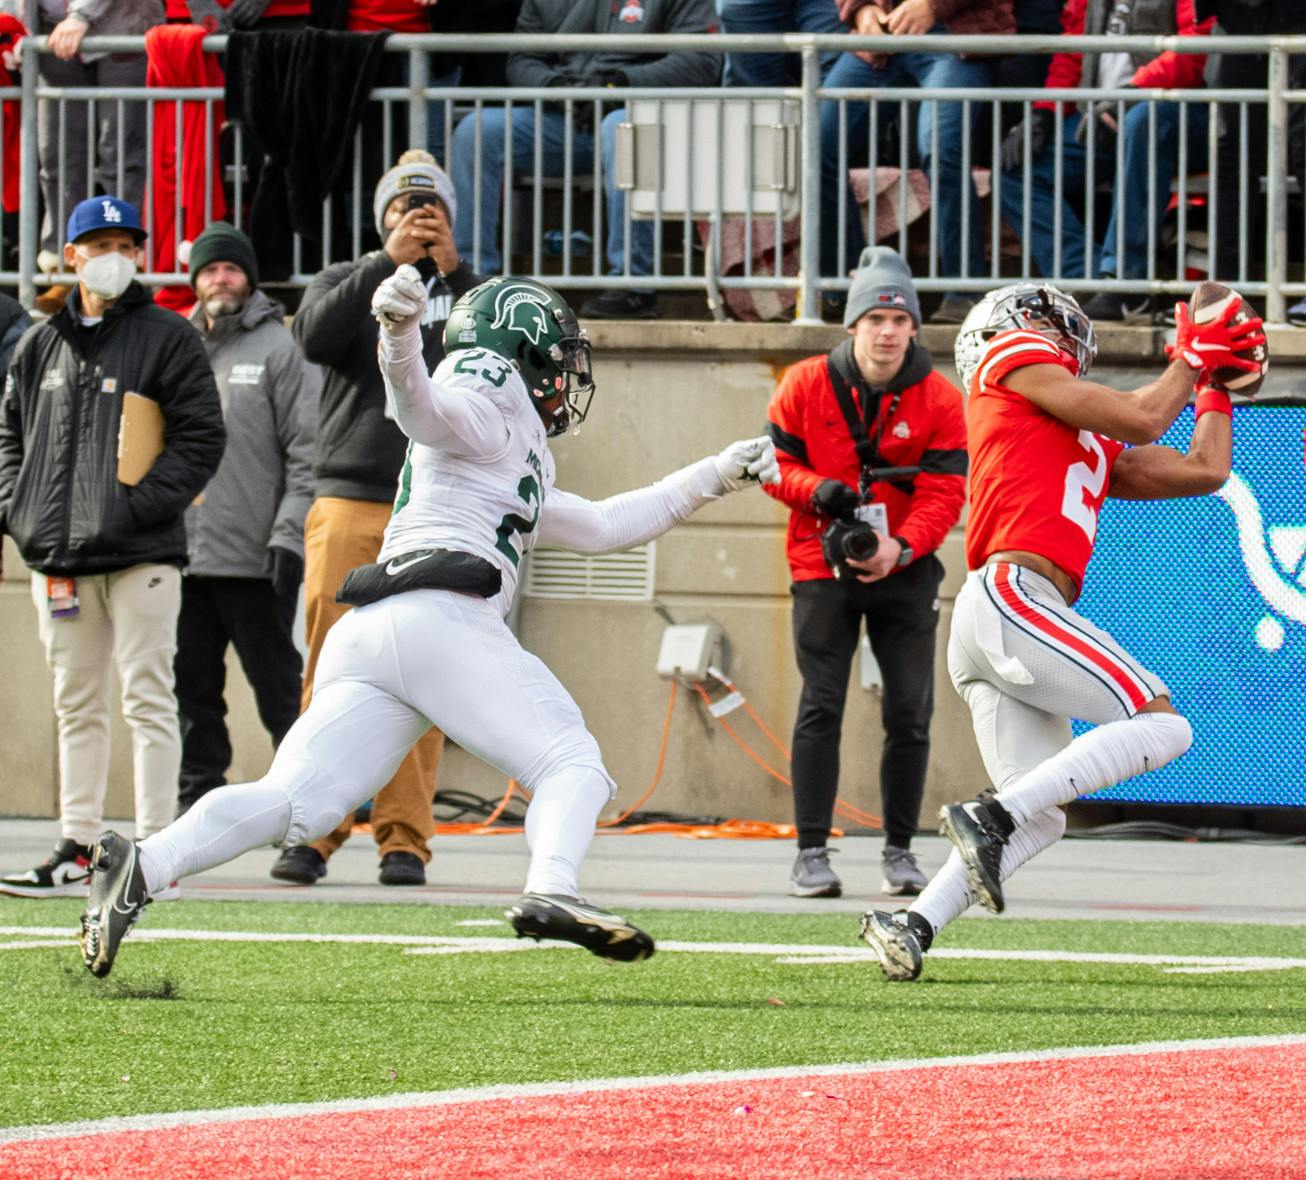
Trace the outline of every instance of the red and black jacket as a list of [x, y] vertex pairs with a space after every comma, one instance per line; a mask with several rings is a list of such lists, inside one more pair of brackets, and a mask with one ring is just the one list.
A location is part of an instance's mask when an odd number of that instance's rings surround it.
[[[898, 374], [879, 392], [879, 407], [867, 433], [877, 443], [883, 466], [920, 466], [923, 471], [909, 481], [878, 482], [872, 485], [873, 500], [885, 504], [890, 532], [912, 548], [915, 560], [937, 549], [960, 517], [965, 498], [967, 459], [963, 395], [934, 369], [929, 353], [914, 340]], [[826, 354], [805, 359], [786, 370], [768, 408], [768, 431], [777, 450], [782, 482], [764, 489], [791, 509], [787, 538], [787, 556], [794, 582], [833, 577], [821, 554], [820, 534], [830, 521], [811, 507], [813, 493], [824, 480], [836, 477], [856, 489], [861, 468], [852, 437], [830, 381]], [[861, 389], [853, 386], [859, 412], [863, 410]], [[847, 349], [851, 363], [851, 340], [838, 347]]]

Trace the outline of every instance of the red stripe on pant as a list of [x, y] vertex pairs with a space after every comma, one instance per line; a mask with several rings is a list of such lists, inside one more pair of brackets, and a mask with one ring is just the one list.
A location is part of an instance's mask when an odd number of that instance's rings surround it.
[[1011, 564], [998, 564], [996, 581], [999, 593], [1004, 603], [1020, 618], [1074, 651], [1107, 675], [1123, 690], [1136, 711], [1144, 708], [1149, 699], [1141, 690], [1132, 675], [1103, 652], [1067, 630], [1051, 618], [1040, 613], [1020, 597], [1014, 585], [1014, 577]]

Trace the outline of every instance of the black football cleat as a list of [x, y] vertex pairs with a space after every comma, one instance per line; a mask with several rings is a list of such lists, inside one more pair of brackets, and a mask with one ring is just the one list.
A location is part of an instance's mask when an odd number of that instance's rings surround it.
[[526, 893], [505, 913], [519, 937], [567, 941], [583, 947], [600, 958], [618, 962], [635, 962], [649, 958], [655, 951], [653, 938], [620, 916], [609, 913], [578, 898], [562, 895]]
[[860, 919], [859, 936], [876, 954], [885, 978], [891, 981], [911, 981], [918, 978], [922, 970], [923, 949], [916, 935], [909, 927], [903, 915], [892, 915], [883, 911], [869, 910]]
[[89, 898], [81, 920], [79, 943], [85, 965], [92, 974], [102, 978], [110, 973], [120, 942], [150, 902], [135, 843], [113, 832], [106, 832], [95, 845], [91, 856], [92, 870]]
[[994, 800], [976, 800], [944, 806], [940, 812], [940, 832], [952, 842], [962, 857], [969, 884], [985, 907], [995, 914], [1002, 913], [1005, 907], [1000, 872], [1002, 852], [1014, 827], [1010, 814]]

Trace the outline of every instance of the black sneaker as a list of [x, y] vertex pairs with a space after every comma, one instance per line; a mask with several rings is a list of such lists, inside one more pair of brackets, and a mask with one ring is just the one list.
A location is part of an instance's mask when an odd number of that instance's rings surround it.
[[907, 924], [905, 910], [893, 915], [877, 910], [868, 910], [860, 918], [859, 937], [877, 954], [884, 977], [891, 981], [909, 981], [917, 979], [922, 971], [923, 950], [916, 936]]
[[84, 897], [88, 895], [91, 878], [91, 848], [64, 837], [56, 846], [50, 859], [28, 872], [11, 874], [0, 879], [0, 893], [32, 898], [75, 896]]
[[654, 953], [655, 945], [651, 937], [621, 917], [602, 910], [576, 897], [526, 893], [505, 914], [519, 937], [568, 941], [583, 947], [599, 957], [612, 961], [633, 962], [647, 959]]
[[656, 294], [651, 292], [641, 292], [625, 289], [614, 289], [603, 292], [583, 305], [580, 313], [581, 319], [648, 319], [657, 318], [661, 315]]
[[1000, 872], [1001, 854], [1015, 826], [1010, 814], [995, 800], [975, 800], [960, 804], [947, 805], [940, 810], [940, 832], [954, 844], [963, 859], [969, 883], [983, 905], [993, 913], [1002, 913], [1005, 907]]
[[427, 884], [424, 864], [418, 855], [405, 851], [392, 851], [384, 854], [381, 860], [379, 878], [380, 884], [392, 886], [419, 886]]
[[1099, 292], [1083, 305], [1082, 311], [1090, 319], [1096, 321], [1119, 322], [1134, 324], [1150, 324], [1153, 319], [1153, 301], [1149, 295], [1123, 295], [1112, 292]]
[[327, 874], [326, 860], [311, 845], [297, 845], [285, 849], [272, 868], [269, 874], [275, 879], [303, 885], [312, 885]]
[[81, 920], [79, 943], [85, 965], [93, 975], [102, 978], [109, 974], [121, 941], [150, 902], [135, 843], [113, 832], [106, 832], [95, 846], [92, 855], [93, 872], [89, 899]]

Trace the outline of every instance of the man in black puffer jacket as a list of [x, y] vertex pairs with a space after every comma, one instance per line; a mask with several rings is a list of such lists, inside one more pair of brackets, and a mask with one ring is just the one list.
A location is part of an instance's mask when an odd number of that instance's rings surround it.
[[0, 522], [30, 567], [41, 638], [54, 680], [54, 703], [58, 724], [62, 838], [49, 862], [0, 881], [0, 890], [22, 896], [84, 895], [88, 884], [90, 846], [99, 834], [109, 765], [109, 657], [117, 664], [125, 718], [133, 734], [137, 833], [161, 830], [175, 815], [181, 740], [173, 674], [182, 567], [188, 558], [183, 514], [219, 465], [226, 441], [219, 395], [200, 338], [187, 321], [156, 305], [133, 277], [145, 233], [133, 206], [109, 196], [80, 202], [70, 216], [63, 258], [80, 280], [63, 310], [22, 338], [14, 352], [0, 405]]
[[[424, 150], [412, 149], [381, 179], [374, 193], [374, 218], [384, 248], [353, 261], [330, 265], [312, 280], [291, 329], [307, 360], [322, 366], [323, 374], [314, 469], [317, 494], [304, 523], [304, 583], [307, 651], [302, 698], [305, 709], [311, 699], [316, 665], [328, 629], [349, 609], [334, 599], [346, 575], [356, 567], [376, 560], [409, 443], [386, 410], [384, 387], [377, 360], [378, 326], [370, 311], [373, 292], [403, 263], [413, 263], [426, 279], [429, 296], [420, 329], [426, 367], [431, 371], [443, 357], [442, 332], [453, 301], [481, 281], [458, 257], [452, 234], [457, 202], [450, 178]], [[380, 882], [389, 885], [422, 885], [430, 855], [427, 842], [434, 833], [432, 805], [443, 734], [434, 727], [414, 748], [373, 802], [370, 825], [381, 855]], [[350, 836], [352, 815], [333, 832], [314, 843], [288, 847], [271, 869], [275, 879], [310, 885], [326, 874], [326, 860]]]

